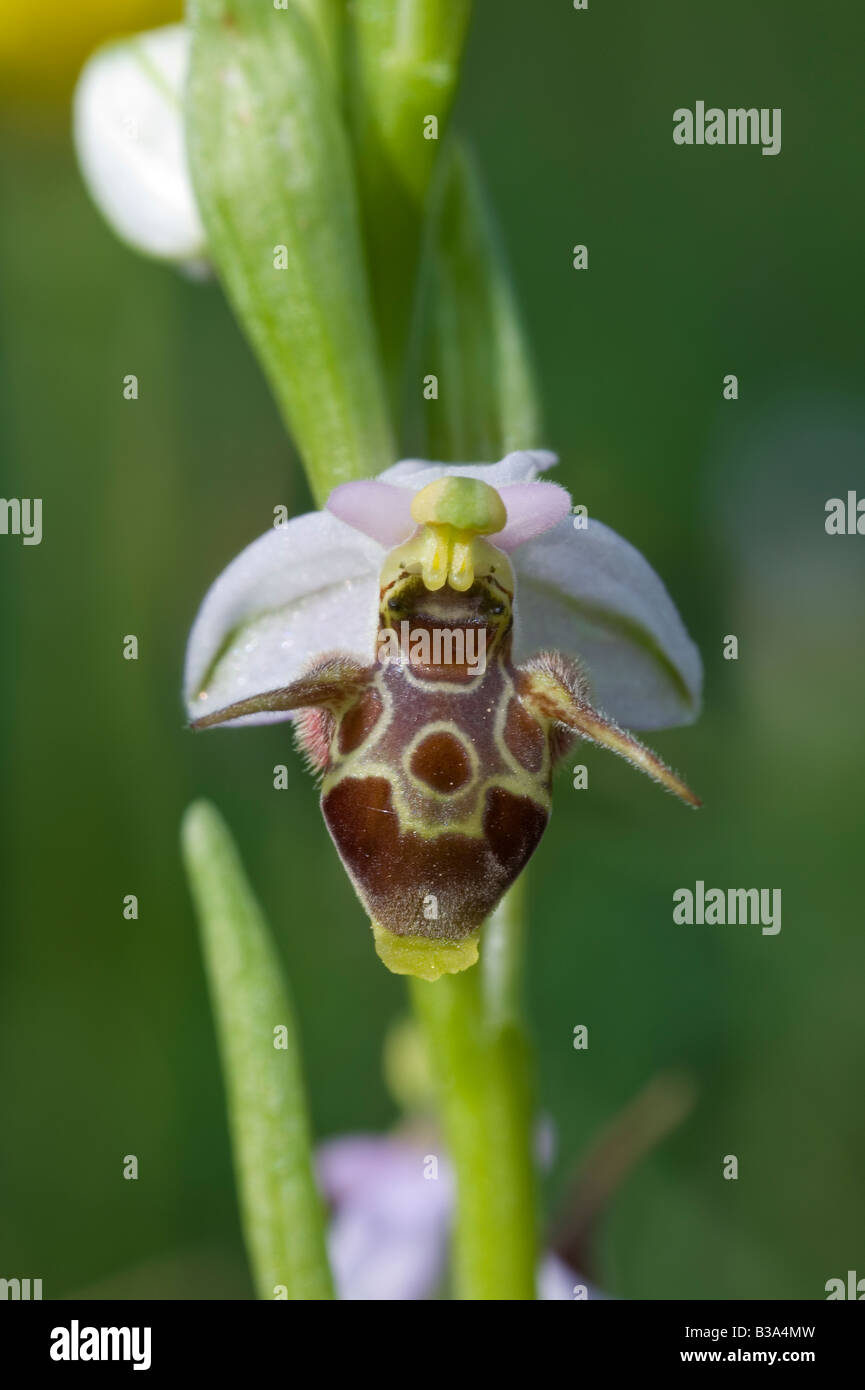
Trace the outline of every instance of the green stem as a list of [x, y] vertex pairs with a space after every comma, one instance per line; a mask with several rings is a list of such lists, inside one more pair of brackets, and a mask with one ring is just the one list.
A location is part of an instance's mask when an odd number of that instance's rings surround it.
[[522, 974], [524, 962], [525, 930], [525, 876], [521, 876], [511, 888], [492, 915], [485, 927], [480, 965], [483, 978], [485, 1007], [492, 1023], [498, 1026], [510, 1023], [522, 1025]]
[[439, 1091], [444, 1134], [456, 1173], [457, 1199], [454, 1239], [454, 1280], [456, 1297], [466, 1300], [533, 1300], [537, 1246], [537, 1213], [532, 1137], [533, 1112], [527, 1039], [518, 1012], [518, 983], [522, 932], [520, 902], [508, 899], [487, 926], [482, 939], [482, 964], [459, 975], [444, 977], [434, 983], [412, 980], [414, 1010], [425, 1033]]

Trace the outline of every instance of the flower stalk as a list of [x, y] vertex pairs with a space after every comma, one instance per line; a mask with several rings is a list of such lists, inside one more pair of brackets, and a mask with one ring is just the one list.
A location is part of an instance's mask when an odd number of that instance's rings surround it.
[[[485, 928], [480, 967], [430, 983], [416, 979], [411, 982], [412, 1003], [426, 1039], [437, 1084], [443, 1130], [456, 1173], [457, 1193], [453, 1256], [453, 1278], [456, 1297], [463, 1300], [534, 1300], [538, 1248], [535, 1176], [532, 1146], [533, 1109], [528, 1046], [525, 1030], [514, 1010], [515, 958], [521, 933], [520, 905], [506, 900], [496, 915], [502, 920]], [[489, 974], [484, 967], [488, 947], [493, 946]], [[500, 933], [498, 952], [488, 936]]]

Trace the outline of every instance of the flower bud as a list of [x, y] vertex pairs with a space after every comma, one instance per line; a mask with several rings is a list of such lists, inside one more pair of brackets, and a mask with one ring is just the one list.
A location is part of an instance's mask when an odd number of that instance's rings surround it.
[[189, 55], [188, 31], [178, 23], [106, 45], [90, 58], [79, 77], [74, 100], [74, 140], [83, 176], [94, 202], [117, 235], [137, 250], [153, 257], [199, 267], [208, 252], [188, 169], [183, 114], [184, 89]]

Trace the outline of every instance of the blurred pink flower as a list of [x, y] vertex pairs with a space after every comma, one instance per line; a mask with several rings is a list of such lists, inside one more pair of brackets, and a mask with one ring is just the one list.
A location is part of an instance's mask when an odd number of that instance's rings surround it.
[[[350, 1301], [414, 1301], [434, 1298], [445, 1275], [455, 1188], [451, 1164], [446, 1156], [426, 1151], [416, 1140], [398, 1136], [356, 1135], [336, 1138], [319, 1147], [317, 1164], [320, 1183], [332, 1213], [327, 1244], [339, 1299]], [[538, 1299], [545, 1301], [574, 1300], [576, 1289], [584, 1288], [590, 1300], [604, 1297], [552, 1253], [544, 1254], [537, 1271]]]

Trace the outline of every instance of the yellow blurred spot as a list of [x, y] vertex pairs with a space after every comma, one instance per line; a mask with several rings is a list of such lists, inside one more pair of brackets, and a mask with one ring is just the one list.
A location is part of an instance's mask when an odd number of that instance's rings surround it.
[[432, 1107], [435, 1094], [435, 1084], [426, 1041], [415, 1021], [409, 1017], [395, 1021], [389, 1028], [385, 1038], [383, 1054], [383, 1070], [388, 1089], [402, 1111], [417, 1111]]
[[0, 70], [5, 101], [67, 95], [71, 90], [78, 72], [91, 52], [104, 41], [184, 18], [182, 0], [2, 0], [0, 7]]

